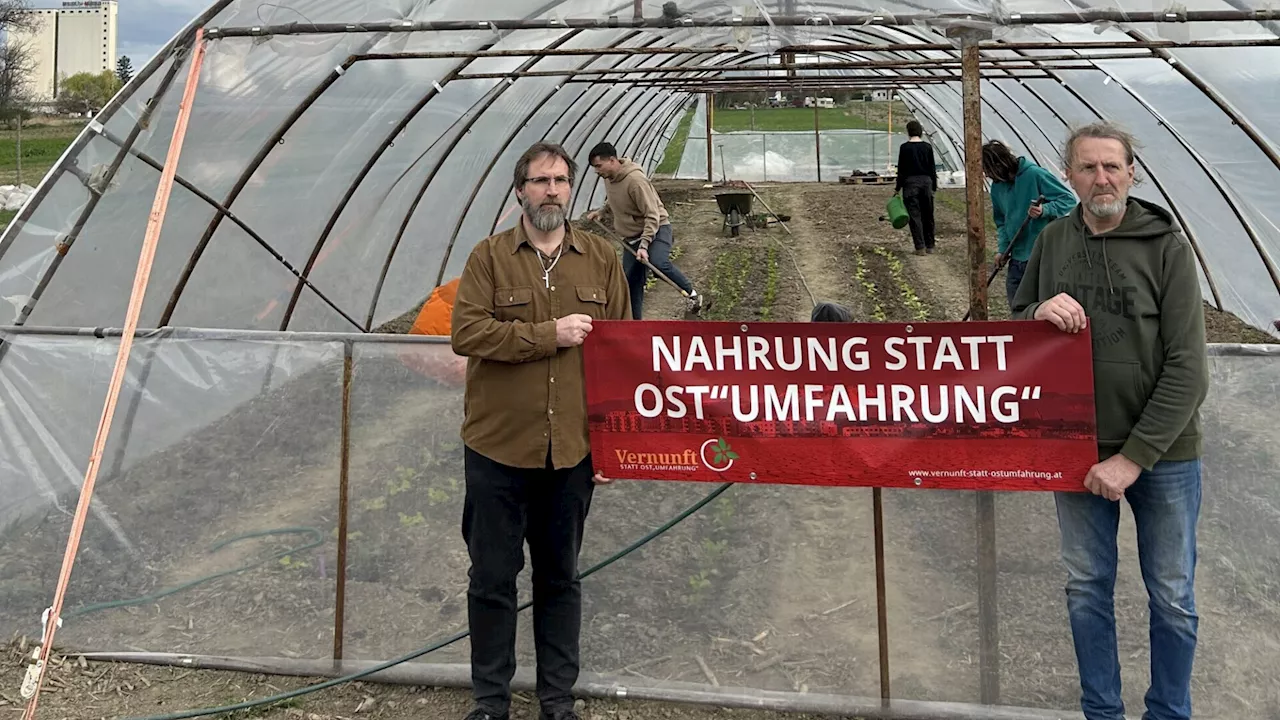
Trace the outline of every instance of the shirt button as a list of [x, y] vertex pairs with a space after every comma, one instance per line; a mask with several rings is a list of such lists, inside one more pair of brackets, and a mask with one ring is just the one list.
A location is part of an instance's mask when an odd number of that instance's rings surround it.
[[553, 409], [549, 409], [548, 412], [549, 416], [551, 414], [554, 414], [554, 410]]
[[550, 378], [550, 382], [554, 383], [556, 378], [552, 377]]
[[551, 291], [555, 291], [556, 289], [556, 287], [555, 286], [551, 286], [550, 289]]

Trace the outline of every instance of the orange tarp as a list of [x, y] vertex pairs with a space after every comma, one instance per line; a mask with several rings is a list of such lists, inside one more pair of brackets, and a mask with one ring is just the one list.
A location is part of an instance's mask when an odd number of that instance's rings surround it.
[[[405, 348], [401, 355], [402, 362], [408, 367], [446, 386], [461, 387], [465, 382], [467, 359], [454, 353], [448, 344], [433, 345], [416, 345]], [[435, 288], [424, 304], [408, 334], [420, 335], [449, 336], [451, 332], [451, 316], [460, 278], [456, 278], [450, 282]]]

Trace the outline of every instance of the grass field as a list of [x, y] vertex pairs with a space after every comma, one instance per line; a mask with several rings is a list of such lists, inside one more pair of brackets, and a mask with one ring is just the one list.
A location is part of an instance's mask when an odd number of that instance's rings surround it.
[[662, 161], [656, 169], [656, 173], [669, 174], [674, 174], [679, 168], [694, 115], [696, 109], [690, 108], [684, 115], [677, 126], [673, 136], [664, 152]]
[[[814, 126], [814, 110], [810, 108], [758, 108], [751, 110], [715, 109], [712, 126], [716, 132], [727, 132], [749, 130], [778, 131], [797, 131], [812, 130]], [[889, 102], [867, 102], [848, 107], [818, 109], [819, 126], [823, 129], [871, 129], [884, 130], [889, 127]], [[911, 116], [904, 104], [895, 101], [892, 108], [893, 128], [901, 131]]]
[[[0, 185], [11, 185], [26, 184], [33, 187], [45, 176], [84, 126], [84, 120], [57, 118], [37, 118], [24, 124], [21, 133], [21, 162], [19, 170], [18, 153], [18, 132], [16, 126], [12, 128], [0, 127]], [[5, 226], [13, 219], [17, 212], [0, 210], [0, 227]]]

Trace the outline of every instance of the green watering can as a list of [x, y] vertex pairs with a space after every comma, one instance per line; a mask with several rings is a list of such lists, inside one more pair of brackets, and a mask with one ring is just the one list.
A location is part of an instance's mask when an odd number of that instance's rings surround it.
[[909, 217], [903, 201], [900, 195], [895, 194], [889, 200], [886, 206], [888, 218], [895, 229], [900, 229], [906, 226], [909, 221]]

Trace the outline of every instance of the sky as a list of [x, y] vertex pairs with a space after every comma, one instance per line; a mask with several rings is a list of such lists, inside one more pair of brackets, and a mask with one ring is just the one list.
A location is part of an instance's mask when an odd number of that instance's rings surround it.
[[[212, 0], [118, 0], [117, 54], [129, 56], [135, 73], [177, 33], [211, 4]], [[46, 4], [32, 2], [33, 7]]]

